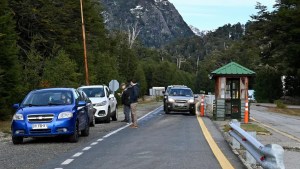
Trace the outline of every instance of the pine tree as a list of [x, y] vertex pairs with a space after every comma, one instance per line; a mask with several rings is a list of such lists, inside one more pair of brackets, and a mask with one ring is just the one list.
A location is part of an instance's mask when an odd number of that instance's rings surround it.
[[15, 31], [15, 22], [13, 16], [12, 10], [8, 6], [8, 0], [2, 0], [0, 3], [0, 99], [0, 120], [7, 118], [10, 114], [12, 112], [10, 108], [13, 103], [19, 101], [18, 93], [20, 84], [19, 80], [20, 74], [20, 69], [18, 59], [18, 53], [19, 51], [17, 45], [17, 39], [18, 37]]
[[147, 84], [145, 74], [143, 69], [140, 63], [137, 67], [137, 68], [134, 75], [134, 79], [136, 79], [136, 80], [139, 85], [139, 96], [142, 97], [146, 94], [147, 90]]

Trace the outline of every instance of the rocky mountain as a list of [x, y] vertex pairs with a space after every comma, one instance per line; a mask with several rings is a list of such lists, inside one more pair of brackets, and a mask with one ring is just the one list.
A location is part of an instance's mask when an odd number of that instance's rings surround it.
[[160, 47], [179, 38], [193, 36], [194, 34], [187, 24], [184, 21], [182, 17], [176, 9], [173, 4], [166, 0], [100, 0], [104, 8], [103, 14], [106, 27], [110, 30], [121, 30], [131, 34], [131, 38], [137, 35], [137, 39], [139, 39], [145, 46], [152, 47]]
[[191, 25], [189, 25], [190, 29], [192, 30], [195, 35], [199, 36], [203, 36], [203, 34], [198, 28]]

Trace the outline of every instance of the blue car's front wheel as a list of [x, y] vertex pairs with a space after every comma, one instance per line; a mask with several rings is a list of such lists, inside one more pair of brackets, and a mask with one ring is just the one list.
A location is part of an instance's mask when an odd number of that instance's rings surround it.
[[23, 137], [12, 136], [12, 140], [13, 144], [22, 144], [23, 142]]
[[79, 138], [79, 124], [77, 120], [76, 122], [74, 130], [74, 133], [70, 136], [69, 137], [69, 141], [74, 143], [78, 142]]

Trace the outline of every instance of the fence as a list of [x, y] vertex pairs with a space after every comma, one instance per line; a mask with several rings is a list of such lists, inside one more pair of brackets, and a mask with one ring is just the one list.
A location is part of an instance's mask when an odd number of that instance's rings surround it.
[[231, 131], [229, 131], [229, 134], [239, 142], [254, 158], [263, 168], [268, 169], [285, 169], [284, 165], [283, 158], [284, 149], [279, 145], [275, 144], [271, 144], [263, 145], [248, 133], [238, 126], [236, 123], [238, 123], [237, 120], [232, 120], [230, 123]]

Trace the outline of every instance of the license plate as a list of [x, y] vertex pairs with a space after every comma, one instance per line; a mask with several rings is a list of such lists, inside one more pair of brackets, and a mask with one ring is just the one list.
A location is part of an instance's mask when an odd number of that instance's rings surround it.
[[185, 105], [183, 104], [177, 104], [178, 107], [183, 107]]
[[33, 124], [32, 127], [32, 129], [47, 129], [48, 128], [47, 124]]

